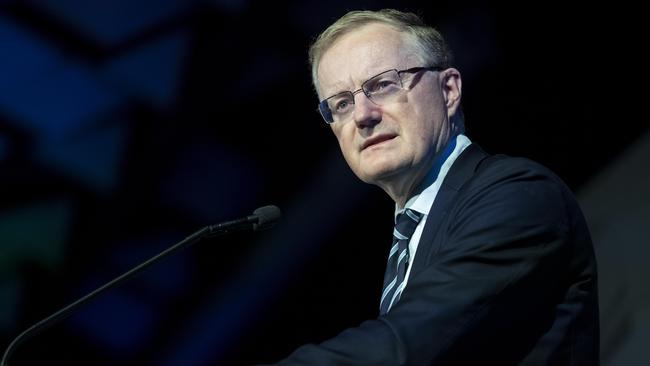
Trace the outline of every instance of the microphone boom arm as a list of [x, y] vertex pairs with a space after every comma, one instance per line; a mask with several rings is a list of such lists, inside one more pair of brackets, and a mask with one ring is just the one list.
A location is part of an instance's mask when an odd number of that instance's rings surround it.
[[208, 226], [196, 232], [169, 248], [140, 264], [89, 293], [63, 308], [33, 325], [24, 331], [15, 338], [7, 348], [3, 356], [0, 366], [8, 366], [6, 362], [9, 358], [13, 350], [20, 344], [44, 330], [48, 328], [55, 323], [64, 319], [71, 315], [73, 311], [90, 301], [103, 292], [119, 285], [168, 255], [182, 248], [198, 241], [209, 233], [211, 227]]
[[0, 362], [0, 366], [8, 366], [7, 361], [15, 348], [20, 344], [56, 323], [70, 316], [73, 311], [95, 298], [103, 292], [119, 285], [165, 257], [183, 248], [199, 241], [205, 237], [223, 235], [233, 231], [249, 229], [262, 230], [272, 226], [281, 218], [280, 210], [275, 206], [265, 206], [255, 210], [253, 215], [238, 219], [204, 227], [177, 243], [96, 289], [33, 325], [14, 338], [7, 348]]

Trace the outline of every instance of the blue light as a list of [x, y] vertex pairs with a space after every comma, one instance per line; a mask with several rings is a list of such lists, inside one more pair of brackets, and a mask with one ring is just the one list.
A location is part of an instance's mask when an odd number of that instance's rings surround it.
[[70, 65], [31, 82], [18, 85], [10, 92], [0, 93], [0, 107], [16, 121], [21, 126], [35, 133], [39, 140], [61, 140], [94, 122], [98, 116], [116, 108], [122, 103], [121, 99], [96, 80], [87, 70], [78, 66]]
[[145, 44], [138, 48], [111, 61], [104, 72], [108, 79], [116, 86], [124, 89], [125, 93], [146, 101], [158, 107], [164, 107], [173, 103], [177, 95], [182, 79], [182, 73], [189, 46], [189, 36], [184, 32], [180, 31], [173, 34]]
[[63, 0], [51, 1], [29, 0], [31, 6], [38, 8], [83, 33], [89, 38], [108, 46], [114, 46], [160, 23], [185, 14], [191, 9], [194, 1], [180, 0], [96, 0], [92, 1], [82, 0]]
[[0, 45], [2, 45], [2, 55], [0, 59], [0, 95], [12, 94], [17, 86], [30, 85], [44, 76], [51, 73], [62, 66], [65, 61], [61, 54], [29, 31], [7, 19], [0, 16]]
[[99, 128], [92, 129], [84, 134], [70, 137], [64, 140], [44, 141], [36, 150], [35, 155], [38, 160], [55, 167], [65, 174], [78, 180], [99, 192], [108, 193], [118, 182], [119, 174], [125, 143], [125, 126], [114, 121], [112, 126], [103, 126]]
[[115, 356], [124, 357], [138, 351], [155, 333], [159, 313], [154, 305], [143, 302], [138, 296], [130, 296], [122, 290], [114, 290], [104, 294], [98, 299], [90, 303], [80, 310], [75, 316], [70, 319], [70, 327], [81, 333], [87, 338], [94, 342], [99, 343]]

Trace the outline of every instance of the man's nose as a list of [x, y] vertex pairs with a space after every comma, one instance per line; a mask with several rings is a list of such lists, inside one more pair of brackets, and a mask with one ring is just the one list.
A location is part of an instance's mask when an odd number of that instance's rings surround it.
[[361, 92], [354, 96], [354, 121], [358, 128], [370, 127], [375, 125], [381, 121], [381, 107], [374, 103], [367, 97], [365, 93]]

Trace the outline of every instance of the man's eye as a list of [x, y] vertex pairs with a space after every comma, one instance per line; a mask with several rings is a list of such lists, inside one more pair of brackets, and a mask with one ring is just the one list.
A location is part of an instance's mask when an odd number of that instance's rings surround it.
[[351, 104], [349, 100], [345, 99], [344, 100], [338, 101], [335, 105], [335, 109], [337, 112], [341, 112], [347, 110]]
[[373, 93], [380, 92], [393, 87], [397, 85], [396, 84], [393, 80], [381, 80], [375, 83], [374, 83], [369, 91]]

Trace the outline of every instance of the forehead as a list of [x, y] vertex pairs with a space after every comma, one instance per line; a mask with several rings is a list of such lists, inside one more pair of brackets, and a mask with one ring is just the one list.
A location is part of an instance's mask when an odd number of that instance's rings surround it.
[[350, 32], [338, 39], [323, 53], [318, 66], [319, 93], [321, 97], [341, 91], [358, 88], [360, 84], [368, 78], [386, 70], [394, 68], [398, 69], [416, 66], [412, 65], [418, 58], [415, 47], [406, 33], [398, 31], [390, 26], [378, 23], [372, 23]]

